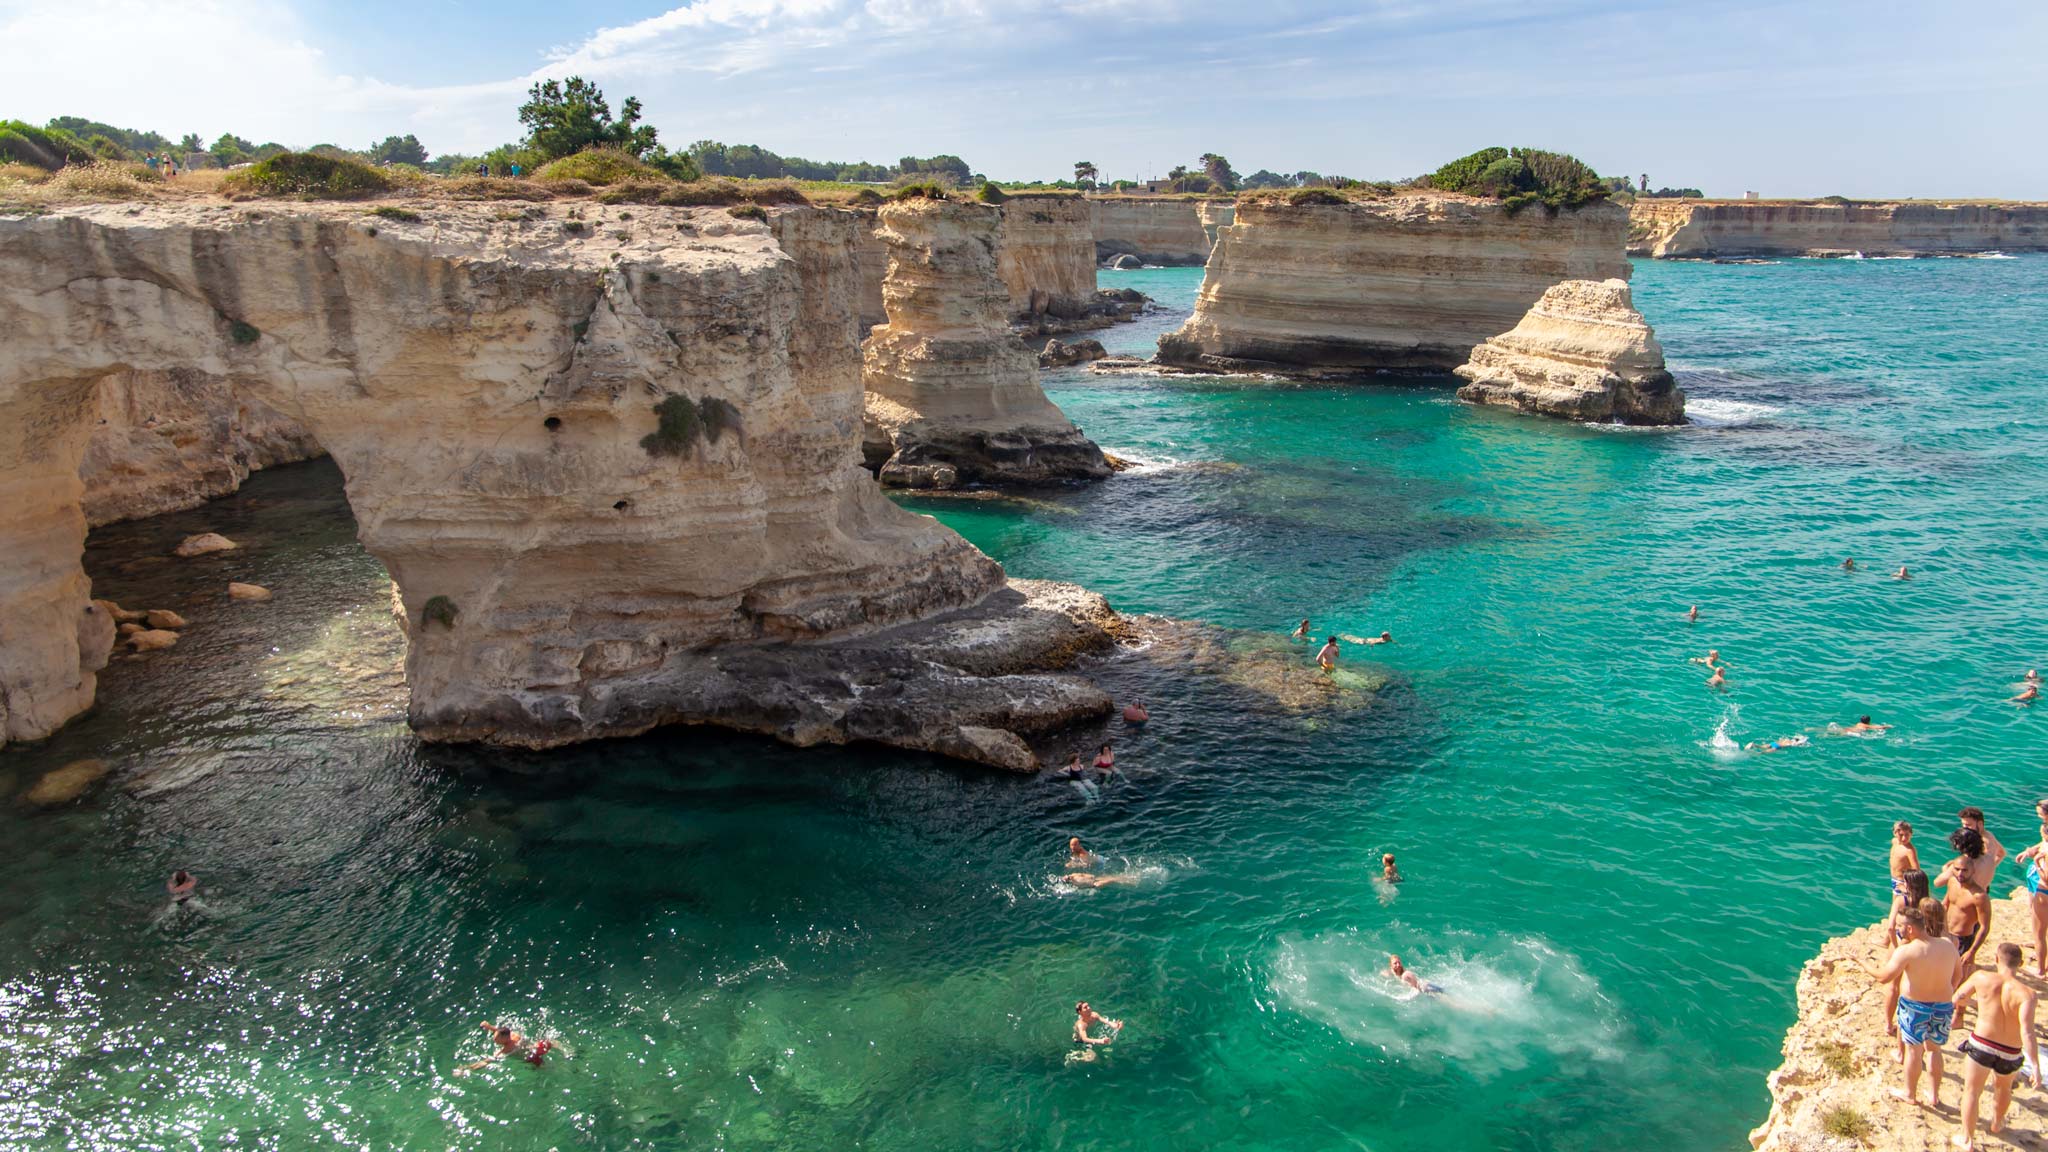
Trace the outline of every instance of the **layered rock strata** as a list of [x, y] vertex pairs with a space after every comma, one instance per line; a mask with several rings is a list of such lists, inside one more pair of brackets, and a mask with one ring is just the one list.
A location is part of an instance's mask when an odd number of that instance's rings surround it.
[[918, 199], [885, 205], [877, 235], [890, 247], [890, 266], [884, 289], [889, 321], [871, 333], [865, 345], [862, 380], [866, 393], [866, 456], [885, 484], [907, 487], [946, 487], [954, 483], [1038, 484], [1102, 478], [1110, 473], [1102, 453], [1047, 399], [1037, 380], [1035, 356], [1011, 337], [1006, 317], [1010, 296], [998, 272], [998, 210], [976, 204]]
[[887, 248], [875, 234], [879, 215], [874, 209], [862, 209], [857, 212], [860, 218], [859, 237], [855, 260], [859, 278], [859, 294], [858, 313], [863, 336], [868, 329], [885, 322], [887, 318], [882, 295], [882, 284], [886, 274], [888, 259]]
[[[1886, 1033], [1885, 991], [1859, 963], [1878, 968], [1890, 951], [1883, 922], [1828, 941], [1800, 972], [1797, 983], [1797, 1018], [1786, 1033], [1783, 1064], [1767, 1077], [1772, 1107], [1763, 1123], [1750, 1133], [1749, 1143], [1760, 1152], [1782, 1152], [1859, 1147], [1887, 1152], [1951, 1152], [1951, 1139], [1960, 1135], [1958, 1102], [1966, 1059], [1951, 1052], [1940, 1088], [1943, 1109], [1934, 1111], [1892, 1098], [1890, 1091], [1901, 1083], [1895, 1037]], [[2017, 1088], [2004, 1135], [1987, 1139], [1981, 1126], [1990, 1120], [1992, 1099], [1988, 1088], [1981, 1100], [1979, 1145], [2000, 1142], [2018, 1147], [2038, 1147], [2048, 1134], [2048, 1117], [2028, 1103], [2027, 1088]], [[1999, 943], [2012, 942], [2030, 949], [2028, 902], [2022, 889], [1994, 905], [1991, 934], [1979, 951], [1980, 967], [1989, 967]], [[1860, 1118], [1868, 1131], [1863, 1140], [1851, 1141], [1830, 1133], [1830, 1116], [1839, 1130], [1848, 1118]], [[2037, 992], [2048, 991], [2037, 977], [2024, 977]]]
[[1219, 236], [1220, 229], [1232, 225], [1235, 221], [1235, 202], [1215, 201], [1203, 201], [1198, 203], [1198, 216], [1211, 251]]
[[1349, 374], [1380, 370], [1446, 372], [1465, 362], [1479, 343], [1514, 327], [1550, 286], [1565, 280], [1627, 279], [1630, 269], [1622, 253], [1628, 217], [1621, 207], [1603, 203], [1551, 216], [1538, 208], [1510, 214], [1498, 202], [1443, 195], [1420, 195], [1357, 203], [1292, 205], [1278, 200], [1239, 203], [1234, 225], [1222, 228], [1193, 315], [1179, 330], [1160, 339], [1159, 360], [1168, 365], [1215, 371], [1268, 371]]
[[2014, 203], [1713, 201], [1641, 199], [1631, 208], [1630, 254], [1673, 259], [1730, 259], [1811, 256], [1931, 256], [2048, 250], [2048, 203]]
[[1633, 308], [1628, 283], [1617, 279], [1602, 281], [1569, 280], [1549, 288], [1513, 330], [1481, 343], [1454, 373], [1469, 382], [1457, 391], [1461, 400], [1581, 421], [1657, 425], [1684, 424], [1684, 395], [1666, 369], [1661, 347], [1643, 316]]
[[237, 394], [226, 380], [181, 365], [110, 373], [99, 383], [93, 425], [81, 469], [84, 486], [84, 511], [91, 526], [186, 509], [237, 490], [252, 471], [319, 456], [321, 449], [305, 429], [256, 398]]
[[1211, 250], [1211, 239], [1204, 227], [1199, 201], [1184, 199], [1101, 198], [1088, 201], [1098, 262], [1109, 261], [1120, 255], [1135, 255], [1142, 263], [1166, 266], [1200, 265], [1206, 262]]
[[1014, 197], [1001, 206], [1002, 225], [998, 250], [998, 272], [1009, 294], [1009, 306], [1012, 317], [1049, 316], [1069, 320], [1083, 317], [1096, 302], [1096, 258], [1088, 204], [1077, 196]]
[[[800, 740], [874, 738], [997, 762], [1015, 761], [1015, 747], [974, 727], [1021, 732], [1104, 704], [1083, 681], [974, 687], [990, 666], [973, 653], [926, 663], [961, 703], [959, 714], [861, 711], [861, 660], [807, 679], [827, 648], [940, 618], [979, 614], [981, 632], [1008, 618], [1066, 614], [1078, 634], [1103, 637], [1093, 611], [1049, 610], [1005, 589], [1001, 568], [933, 520], [894, 508], [860, 467], [859, 218], [847, 212], [789, 208], [764, 225], [715, 209], [636, 209], [631, 219], [529, 213], [508, 221], [486, 204], [437, 207], [423, 221], [378, 220], [347, 204], [247, 209], [191, 201], [140, 209], [101, 205], [0, 221], [0, 573], [0, 727], [8, 739], [39, 737], [90, 703], [114, 627], [92, 603], [79, 561], [85, 526], [79, 470], [106, 382], [140, 371], [191, 371], [298, 422], [341, 465], [364, 545], [390, 569], [406, 626], [410, 721], [427, 738], [544, 746], [682, 720], [727, 723]], [[1054, 662], [1079, 641], [1022, 646]], [[738, 693], [778, 701], [741, 708]]]

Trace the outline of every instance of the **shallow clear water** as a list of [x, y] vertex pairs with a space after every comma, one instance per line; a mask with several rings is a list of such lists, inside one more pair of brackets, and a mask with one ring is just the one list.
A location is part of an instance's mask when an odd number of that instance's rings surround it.
[[[2026, 841], [2048, 716], [2002, 703], [2023, 668], [2048, 663], [2044, 524], [2048, 258], [1637, 266], [1637, 293], [1703, 423], [1663, 433], [1584, 428], [1456, 406], [1438, 382], [1343, 388], [1061, 373], [1047, 379], [1057, 401], [1103, 445], [1147, 464], [1104, 485], [1015, 502], [919, 501], [1021, 574], [1087, 583], [1123, 607], [1275, 633], [1307, 614], [1321, 631], [1395, 634], [1395, 645], [1344, 656], [1393, 678], [1371, 707], [1335, 715], [1264, 713], [1194, 674], [1146, 673], [1153, 724], [1117, 739], [1129, 780], [1093, 794], [874, 750], [804, 751], [687, 730], [547, 755], [421, 748], [404, 731], [383, 573], [355, 544], [331, 465], [279, 469], [207, 509], [95, 533], [89, 563], [100, 592], [135, 607], [175, 607], [194, 622], [180, 647], [110, 668], [100, 710], [43, 746], [0, 751], [7, 793], [69, 759], [104, 757], [114, 772], [84, 803], [49, 813], [0, 804], [15, 882], [0, 890], [0, 1146], [96, 1148], [1331, 1148], [1729, 1148], [1762, 1117], [1799, 965], [1825, 939], [1880, 913], [1888, 822], [1912, 818], [1931, 858], [1959, 803], [1981, 803], [2010, 845]], [[563, 1036], [574, 1058], [453, 1078], [487, 1015]], [[1192, 301], [1199, 269], [1104, 275], [1155, 294], [1169, 310], [1104, 338], [1138, 353]], [[1141, 874], [1136, 888], [1074, 893], [1049, 880], [1072, 833]], [[1867, 713], [1899, 725], [1891, 735], [1747, 757], [1729, 747]], [[1103, 1062], [1065, 1063], [1071, 1002], [1083, 996], [1128, 1025]], [[1443, 1001], [1401, 1001], [1375, 973], [1391, 949], [1447, 990]], [[159, 558], [179, 536], [204, 526], [243, 540], [244, 550], [188, 563]], [[162, 876], [181, 864], [201, 874], [206, 911], [163, 918]], [[1714, 645], [1733, 664], [1730, 692], [1710, 693], [1687, 659]], [[274, 587], [271, 605], [230, 605], [217, 594], [229, 577]], [[1395, 893], [1374, 882], [1380, 851], [1398, 850], [1409, 880]]]

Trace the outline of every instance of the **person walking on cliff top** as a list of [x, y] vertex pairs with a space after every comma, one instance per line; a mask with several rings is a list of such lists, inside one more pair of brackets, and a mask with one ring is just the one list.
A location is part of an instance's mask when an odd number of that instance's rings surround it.
[[1995, 1076], [1994, 1113], [1987, 1130], [1993, 1134], [2002, 1132], [2016, 1075], [2023, 1069], [2039, 1085], [2039, 1058], [2034, 1026], [2037, 995], [2018, 978], [2023, 953], [2018, 945], [2007, 941], [1996, 949], [1996, 970], [1975, 973], [1955, 992], [1953, 1004], [1955, 1019], [1960, 1020], [1970, 1003], [1976, 1004], [1977, 1023], [1959, 1049], [1967, 1058], [1961, 1106], [1962, 1133], [1950, 1139], [1955, 1147], [1966, 1151], [1974, 1145], [1980, 1093], [1987, 1079]]
[[1959, 955], [1955, 943], [1941, 934], [1945, 913], [1939, 901], [1930, 899], [1900, 917], [1907, 939], [1894, 950], [1881, 968], [1873, 970], [1859, 957], [1857, 961], [1879, 984], [1902, 983], [1895, 1024], [1906, 1047], [1902, 1089], [1894, 1088], [1890, 1094], [1896, 1099], [1918, 1105], [1917, 1091], [1924, 1061], [1932, 1075], [1930, 1103], [1938, 1109], [1943, 1066], [1942, 1047], [1948, 1040], [1954, 1009], [1952, 998]]

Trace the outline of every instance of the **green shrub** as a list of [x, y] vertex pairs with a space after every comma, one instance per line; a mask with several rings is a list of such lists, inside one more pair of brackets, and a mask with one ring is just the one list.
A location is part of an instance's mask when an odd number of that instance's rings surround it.
[[1858, 1064], [1850, 1047], [1843, 1042], [1827, 1042], [1818, 1046], [1817, 1051], [1822, 1064], [1832, 1074], [1838, 1077], [1847, 1078], [1854, 1076], [1858, 1070]]
[[401, 222], [416, 223], [423, 220], [421, 213], [410, 209], [389, 205], [384, 205], [371, 210], [371, 215]]
[[623, 151], [606, 148], [592, 148], [546, 163], [534, 173], [535, 178], [544, 181], [571, 179], [583, 181], [591, 186], [607, 186], [629, 181], [656, 182], [667, 179], [659, 171]]
[[1446, 164], [1427, 178], [1427, 185], [1440, 190], [1499, 199], [1510, 214], [1539, 202], [1553, 213], [1561, 209], [1575, 209], [1608, 197], [1611, 190], [1591, 167], [1566, 154], [1523, 148], [1487, 148]]
[[697, 410], [707, 441], [716, 442], [728, 431], [738, 433], [741, 429], [740, 413], [736, 407], [722, 398], [707, 396], [698, 401]]
[[1460, 192], [1465, 191], [1485, 169], [1496, 161], [1509, 158], [1510, 154], [1508, 148], [1488, 147], [1445, 164], [1427, 178], [1429, 186], [1445, 191]]
[[235, 344], [247, 346], [256, 342], [260, 339], [261, 334], [259, 330], [245, 321], [239, 320], [231, 320], [229, 324], [229, 335]]
[[423, 631], [429, 623], [438, 623], [451, 630], [454, 628], [458, 610], [453, 601], [442, 595], [436, 595], [427, 600], [421, 609], [421, 627]]
[[941, 184], [929, 181], [907, 184], [896, 190], [890, 199], [904, 201], [916, 199], [925, 199], [943, 201], [948, 199], [947, 191]]
[[746, 196], [753, 203], [766, 206], [789, 205], [808, 205], [812, 202], [802, 191], [793, 185], [776, 183], [750, 187], [744, 190]]
[[849, 202], [854, 205], [863, 206], [877, 206], [884, 202], [884, 197], [878, 192], [871, 188], [862, 188], [854, 193]]
[[696, 406], [685, 396], [669, 395], [652, 409], [658, 418], [657, 430], [642, 438], [639, 445], [652, 456], [681, 456], [691, 451], [702, 433], [702, 421]]
[[1877, 1131], [1871, 1120], [1860, 1111], [1847, 1105], [1837, 1105], [1823, 1113], [1820, 1123], [1822, 1130], [1828, 1135], [1859, 1142], [1866, 1140]]
[[71, 164], [90, 164], [96, 157], [89, 146], [69, 131], [38, 127], [19, 120], [0, 120], [0, 160], [29, 165], [49, 171]]
[[768, 219], [765, 209], [755, 204], [745, 204], [731, 207], [727, 209], [729, 215], [736, 218], [753, 220], [765, 223]]
[[987, 204], [1002, 204], [1010, 198], [1000, 187], [992, 182], [985, 182], [980, 187], [977, 193], [977, 199], [981, 202]]
[[1287, 199], [1290, 204], [1296, 206], [1325, 205], [1343, 205], [1349, 201], [1343, 196], [1324, 188], [1305, 188], [1292, 192]]
[[261, 196], [297, 196], [309, 199], [350, 199], [364, 197], [391, 190], [395, 181], [386, 173], [357, 160], [305, 153], [287, 152], [230, 173], [222, 181], [223, 190]]

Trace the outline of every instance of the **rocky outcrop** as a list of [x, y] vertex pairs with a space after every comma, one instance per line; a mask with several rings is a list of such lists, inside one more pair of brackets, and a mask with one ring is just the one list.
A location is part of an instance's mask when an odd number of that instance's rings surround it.
[[[1786, 1034], [1783, 1064], [1767, 1078], [1772, 1102], [1768, 1117], [1749, 1135], [1750, 1144], [1761, 1152], [1805, 1152], [1812, 1149], [1876, 1149], [1882, 1152], [1952, 1152], [1951, 1138], [1961, 1134], [1957, 1104], [1964, 1058], [1950, 1053], [1940, 1093], [1944, 1109], [1933, 1111], [1891, 1098], [1890, 1091], [1901, 1083], [1894, 1036], [1886, 1035], [1885, 992], [1856, 961], [1878, 968], [1890, 951], [1883, 922], [1831, 940], [1801, 969], [1797, 984], [1797, 1018]], [[1988, 967], [1999, 943], [2010, 941], [2030, 948], [2028, 904], [2022, 890], [1994, 906], [1991, 936], [1980, 950], [1980, 964]], [[2038, 1147], [2048, 1132], [2048, 1116], [2026, 1104], [2025, 1088], [2017, 1090], [2001, 1142], [2018, 1147]], [[1868, 1132], [1854, 1142], [1829, 1133], [1828, 1120], [1833, 1115], [1838, 1128], [1859, 1117]], [[1981, 1124], [1990, 1119], [1992, 1099], [1988, 1088], [1981, 1100]], [[2037, 992], [2048, 991], [2037, 977], [2024, 977]], [[1980, 1146], [1990, 1143], [1979, 1126]]]
[[1038, 354], [1038, 367], [1043, 368], [1068, 367], [1106, 358], [1109, 353], [1098, 340], [1085, 339], [1068, 342], [1055, 339], [1049, 340]]
[[1211, 251], [1218, 238], [1220, 229], [1235, 224], [1235, 203], [1230, 201], [1204, 201], [1197, 203], [1198, 215]]
[[1088, 201], [1098, 262], [1123, 254], [1137, 256], [1143, 263], [1166, 266], [1202, 265], [1208, 258], [1212, 243], [1203, 225], [1199, 201], [1185, 199], [1101, 198]]
[[1009, 294], [1012, 317], [1049, 316], [1064, 319], [1081, 318], [1096, 302], [1096, 259], [1088, 203], [1077, 196], [1012, 197], [1001, 206], [1002, 225], [998, 253], [998, 272]]
[[885, 484], [909, 487], [943, 486], [944, 469], [958, 482], [1031, 484], [1102, 478], [1110, 473], [1102, 454], [1045, 396], [1037, 380], [1035, 357], [1010, 336], [1006, 318], [1010, 297], [997, 272], [999, 214], [995, 208], [958, 202], [917, 199], [885, 205], [878, 234], [890, 248], [890, 267], [884, 290], [890, 322], [874, 330], [865, 344], [862, 380], [866, 393], [866, 456]]
[[321, 455], [320, 447], [305, 429], [256, 398], [237, 394], [226, 379], [207, 375], [186, 365], [112, 372], [97, 387], [97, 409], [81, 468], [86, 518], [92, 526], [186, 509], [237, 490], [252, 471]]
[[1477, 344], [1514, 327], [1550, 286], [1564, 280], [1621, 278], [1630, 274], [1622, 251], [1628, 217], [1621, 207], [1603, 203], [1551, 216], [1538, 209], [1509, 214], [1498, 202], [1438, 194], [1353, 203], [1293, 205], [1280, 200], [1239, 203], [1234, 225], [1223, 228], [1192, 317], [1176, 332], [1160, 338], [1159, 359], [1168, 365], [1216, 371], [1271, 371], [1345, 374], [1381, 370], [1446, 372], [1465, 362]]
[[[306, 429], [342, 468], [363, 543], [391, 571], [406, 629], [410, 721], [425, 738], [545, 746], [680, 721], [723, 723], [799, 740], [876, 739], [963, 756], [1004, 742], [969, 728], [1024, 732], [1103, 704], [1084, 681], [973, 684], [1024, 672], [949, 641], [922, 672], [833, 653], [887, 633], [973, 617], [973, 636], [1022, 620], [1069, 619], [1026, 661], [1055, 661], [1105, 634], [1097, 609], [1006, 590], [1001, 568], [933, 520], [894, 508], [860, 467], [859, 218], [841, 211], [778, 208], [769, 224], [735, 218], [723, 209], [635, 209], [631, 219], [529, 213], [509, 222], [487, 204], [437, 206], [422, 221], [371, 220], [354, 205], [243, 208], [195, 201], [136, 208], [98, 205], [0, 222], [0, 523], [0, 731], [11, 739], [38, 737], [90, 703], [114, 624], [92, 601], [79, 561], [85, 526], [79, 470], [105, 381], [134, 371], [188, 370], [265, 404]], [[891, 678], [888, 692], [962, 701], [958, 711], [881, 708], [869, 673]], [[1005, 299], [984, 244], [990, 304]], [[1014, 746], [977, 757], [1014, 761]]]
[[1590, 422], [1659, 425], [1684, 424], [1684, 396], [1665, 367], [1662, 351], [1649, 325], [1633, 307], [1627, 282], [1614, 279], [1603, 281], [1570, 280], [1551, 287], [1512, 330], [1481, 343], [1454, 373], [1469, 382], [1458, 390], [1458, 398], [1474, 403], [1511, 407], [1538, 414]]
[[886, 274], [888, 259], [887, 248], [875, 234], [879, 214], [873, 209], [859, 209], [859, 237], [855, 258], [859, 281], [858, 315], [862, 333], [887, 321], [881, 286]]
[[1631, 208], [1630, 254], [1677, 259], [1727, 259], [1811, 256], [1939, 256], [1999, 251], [2048, 251], [2048, 204], [1999, 202], [1848, 202], [1720, 201], [1641, 199]]

